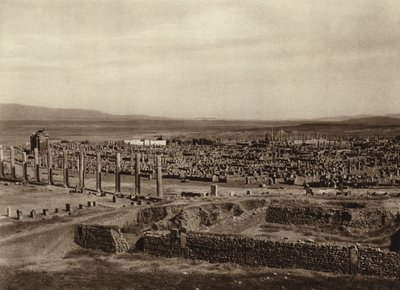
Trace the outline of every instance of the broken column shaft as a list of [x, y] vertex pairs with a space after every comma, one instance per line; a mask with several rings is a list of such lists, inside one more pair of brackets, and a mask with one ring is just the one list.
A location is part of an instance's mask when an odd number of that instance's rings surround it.
[[15, 151], [14, 146], [10, 146], [10, 161], [11, 173], [11, 177], [12, 179], [16, 179], [16, 175], [15, 160]]
[[121, 171], [120, 165], [121, 161], [121, 157], [120, 153], [116, 153], [115, 158], [115, 192], [118, 193], [121, 191], [120, 188], [120, 169]]
[[40, 172], [39, 157], [39, 153], [38, 148], [34, 148], [34, 164], [35, 180], [37, 182], [41, 182], [40, 177]]
[[135, 158], [135, 194], [141, 194], [140, 181], [140, 153], [136, 153]]
[[47, 160], [48, 178], [48, 183], [49, 185], [53, 185], [54, 184], [53, 179], [53, 166], [52, 157], [52, 153], [50, 148], [48, 148], [47, 151]]
[[101, 192], [101, 172], [102, 168], [101, 161], [101, 154], [99, 151], [96, 156], [96, 188], [97, 192]]
[[62, 162], [63, 172], [63, 182], [65, 187], [69, 187], [68, 167], [67, 153], [65, 149], [63, 149], [63, 158]]
[[28, 175], [27, 160], [27, 156], [26, 152], [23, 152], [23, 156], [22, 169], [23, 181], [27, 182], [28, 180]]
[[84, 163], [84, 155], [83, 151], [80, 151], [79, 154], [79, 189], [83, 192], [85, 188], [84, 179], [85, 164]]
[[157, 157], [157, 195], [158, 197], [162, 197], [163, 196], [162, 185], [162, 173], [161, 160], [161, 156], [157, 156], [156, 159]]

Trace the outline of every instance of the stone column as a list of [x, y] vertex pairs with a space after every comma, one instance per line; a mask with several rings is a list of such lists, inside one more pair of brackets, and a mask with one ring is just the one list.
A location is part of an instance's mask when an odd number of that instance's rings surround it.
[[34, 148], [34, 164], [35, 180], [37, 182], [41, 182], [40, 177], [40, 172], [39, 157], [39, 153], [38, 148]]
[[4, 158], [3, 147], [4, 146], [0, 145], [0, 177], [4, 177]]
[[120, 153], [116, 153], [115, 156], [115, 193], [119, 193], [121, 192], [120, 187], [120, 172], [121, 168], [120, 167], [121, 157]]
[[50, 148], [48, 146], [47, 153], [47, 160], [48, 178], [48, 183], [49, 185], [53, 185], [54, 184], [53, 179], [53, 167], [52, 152]]
[[62, 161], [63, 175], [63, 179], [64, 187], [69, 187], [68, 167], [68, 165], [67, 151], [64, 149], [63, 149], [63, 157]]
[[16, 179], [16, 175], [15, 160], [15, 150], [13, 146], [10, 146], [10, 161], [11, 173], [11, 177], [12, 179]]
[[26, 182], [28, 181], [28, 175], [27, 160], [27, 156], [26, 152], [23, 152], [23, 156], [22, 169], [23, 181]]
[[101, 153], [99, 152], [97, 152], [96, 159], [96, 188], [97, 192], [101, 192], [101, 171], [102, 167], [101, 162]]
[[140, 179], [140, 153], [136, 153], [135, 158], [135, 194], [141, 194]]
[[163, 196], [162, 183], [162, 173], [161, 160], [161, 156], [157, 156], [156, 158], [157, 164], [157, 195], [158, 197], [162, 197]]
[[218, 196], [218, 186], [214, 184], [213, 185], [212, 183], [211, 188], [210, 196], [216, 196], [214, 197]]
[[84, 155], [83, 151], [80, 151], [79, 154], [79, 189], [83, 192], [85, 188], [84, 181], [84, 174], [85, 168], [84, 159]]

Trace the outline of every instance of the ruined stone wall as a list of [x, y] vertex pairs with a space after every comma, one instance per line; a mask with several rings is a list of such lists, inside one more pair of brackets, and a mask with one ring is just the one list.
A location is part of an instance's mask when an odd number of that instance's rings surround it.
[[379, 228], [386, 225], [391, 224], [395, 221], [396, 216], [392, 213], [384, 209], [362, 209], [360, 210], [356, 210], [352, 211], [352, 218], [350, 222], [349, 221], [349, 226], [357, 228], [368, 228], [372, 229]]
[[249, 210], [238, 216], [233, 216], [216, 223], [206, 229], [211, 232], [224, 233], [240, 233], [252, 227], [259, 225], [265, 221], [265, 217], [266, 207], [262, 207], [251, 210]]
[[214, 224], [229, 217], [236, 216], [240, 216], [244, 211], [242, 207], [238, 203], [230, 202], [222, 202], [220, 203], [209, 203], [184, 207], [176, 216], [171, 219], [171, 223], [173, 224], [175, 228], [180, 228], [184, 227], [190, 230], [196, 230], [201, 228], [205, 228], [209, 227]]
[[281, 224], [308, 225], [320, 225], [324, 224], [343, 225], [356, 228], [362, 228], [375, 229], [393, 223], [396, 217], [393, 213], [383, 209], [368, 208], [358, 209], [341, 209], [318, 207], [313, 206], [309, 207], [305, 206], [301, 207], [296, 207], [272, 205], [266, 210], [266, 221], [268, 222]]
[[155, 222], [162, 220], [168, 216], [177, 214], [186, 204], [173, 204], [175, 205], [156, 206], [143, 209], [138, 212], [137, 217], [137, 222], [147, 224]]
[[246, 183], [246, 177], [242, 176], [237, 176], [230, 175], [226, 176], [225, 182], [228, 183]]
[[264, 217], [259, 220], [254, 220], [254, 222], [261, 222], [265, 220], [265, 208], [259, 210], [269, 202], [264, 199], [253, 199], [246, 199], [239, 202], [232, 202], [228, 201], [222, 202], [205, 202], [201, 204], [191, 205], [185, 204], [158, 206], [147, 208], [138, 212], [138, 223], [153, 223], [153, 229], [164, 230], [175, 228], [185, 228], [189, 230], [196, 230], [209, 228], [213, 225], [217, 223], [232, 222], [234, 217], [238, 218], [238, 223], [241, 219], [240, 216], [246, 217], [249, 222], [252, 218], [246, 215], [247, 211], [252, 210], [252, 212], [247, 214], [256, 214], [253, 210], [257, 210], [257, 214]]
[[212, 262], [229, 262], [241, 264], [273, 267], [276, 268], [300, 268], [328, 272], [333, 272], [348, 273], [349, 269], [348, 258], [348, 248], [339, 246], [333, 246], [310, 243], [272, 241], [267, 239], [263, 239], [234, 236], [212, 235], [207, 235], [199, 233], [192, 233], [187, 236], [187, 246], [188, 250], [186, 256], [190, 258], [206, 260]]
[[186, 258], [197, 259], [218, 263], [225, 262], [235, 263], [245, 265], [274, 267], [279, 268], [300, 268], [319, 271], [330, 272], [349, 273], [349, 248], [341, 246], [333, 246], [322, 244], [295, 242], [289, 242], [273, 241], [261, 238], [252, 238], [241, 236], [221, 235], [193, 232], [187, 233], [175, 238], [170, 234], [163, 232], [158, 235], [154, 233], [143, 236], [144, 251], [151, 254], [170, 257], [177, 256], [181, 256]]
[[151, 232], [143, 235], [143, 251], [157, 256], [174, 257], [183, 257], [193, 259], [198, 259], [218, 263], [223, 263], [227, 262], [253, 266], [265, 266], [273, 268], [298, 268], [310, 270], [348, 274], [359, 274], [371, 276], [400, 278], [400, 253], [384, 252], [375, 248], [367, 248], [352, 246], [341, 246], [325, 244], [299, 242], [275, 241], [264, 238], [253, 238], [249, 237], [195, 232], [183, 233], [175, 236], [166, 230], [162, 232]]
[[335, 221], [339, 220], [341, 213], [337, 210], [332, 209], [328, 209], [321, 207], [289, 207], [275, 206], [275, 205], [269, 207], [266, 212], [266, 221], [268, 222], [282, 224], [293, 224], [308, 225], [329, 224]]
[[130, 247], [124, 238], [118, 226], [100, 225], [91, 225], [79, 224], [75, 226], [74, 239], [76, 244], [84, 248], [99, 250], [114, 253], [127, 251]]
[[365, 275], [369, 275], [383, 277], [393, 277], [400, 278], [400, 253], [394, 252], [384, 252], [379, 249], [373, 248], [358, 248], [358, 273]]
[[180, 244], [180, 240], [178, 237], [174, 237], [169, 231], [158, 231], [156, 232], [149, 232], [145, 234], [142, 238], [143, 246], [143, 251], [151, 254], [156, 256], [169, 257], [176, 257], [183, 256], [183, 250]]

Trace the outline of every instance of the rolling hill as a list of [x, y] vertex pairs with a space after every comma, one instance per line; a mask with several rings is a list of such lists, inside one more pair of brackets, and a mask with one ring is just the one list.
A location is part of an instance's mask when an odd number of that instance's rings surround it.
[[[42, 120], [85, 119], [150, 119], [161, 120], [165, 119], [174, 120], [183, 120], [179, 118], [173, 118], [142, 115], [118, 115], [102, 112], [97, 110], [81, 109], [75, 109], [53, 108], [41, 106], [33, 106], [18, 104], [0, 104], [0, 120]], [[275, 123], [278, 128], [281, 122], [284, 123], [294, 123], [307, 125], [318, 124], [318, 125], [325, 124], [335, 125], [348, 124], [381, 125], [400, 125], [400, 114], [387, 114], [389, 115], [378, 116], [370, 115], [348, 116], [343, 116], [320, 118], [305, 120], [295, 120], [277, 121], [272, 120], [268, 121], [258, 120], [246, 120], [242, 122], [250, 122]], [[240, 120], [228, 120], [200, 118], [190, 119], [192, 121], [213, 121], [217, 122], [224, 121], [242, 121]]]
[[97, 110], [81, 109], [74, 109], [54, 108], [39, 106], [33, 106], [17, 104], [0, 104], [0, 121], [13, 120], [81, 120], [85, 120], [89, 119], [94, 120], [121, 119], [129, 119], [133, 120], [138, 119], [150, 119], [154, 120], [165, 119], [169, 119], [162, 117], [156, 117], [144, 115], [115, 115], [102, 112]]
[[16, 104], [0, 104], [0, 120], [49, 120], [72, 119], [100, 119], [109, 118], [113, 115], [94, 110], [74, 109], [68, 109], [52, 108], [36, 106], [31, 106]]

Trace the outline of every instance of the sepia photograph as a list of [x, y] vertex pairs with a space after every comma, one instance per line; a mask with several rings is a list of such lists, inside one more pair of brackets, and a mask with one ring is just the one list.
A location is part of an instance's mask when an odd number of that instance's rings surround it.
[[400, 2], [392, 0], [0, 0], [0, 290], [16, 289], [199, 290], [231, 289], [328, 290], [400, 289]]

